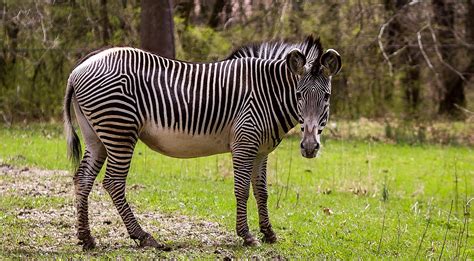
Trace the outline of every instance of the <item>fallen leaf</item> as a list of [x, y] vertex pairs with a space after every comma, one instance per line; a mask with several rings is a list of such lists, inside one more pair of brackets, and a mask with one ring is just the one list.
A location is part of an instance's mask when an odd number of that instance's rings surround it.
[[329, 208], [323, 208], [323, 212], [327, 215], [332, 215], [333, 213], [333, 211]]

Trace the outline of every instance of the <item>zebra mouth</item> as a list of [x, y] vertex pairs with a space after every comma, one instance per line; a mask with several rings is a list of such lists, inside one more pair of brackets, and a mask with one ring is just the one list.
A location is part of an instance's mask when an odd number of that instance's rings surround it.
[[318, 150], [308, 151], [304, 149], [301, 149], [301, 153], [303, 157], [308, 158], [313, 158], [317, 156], [317, 154]]

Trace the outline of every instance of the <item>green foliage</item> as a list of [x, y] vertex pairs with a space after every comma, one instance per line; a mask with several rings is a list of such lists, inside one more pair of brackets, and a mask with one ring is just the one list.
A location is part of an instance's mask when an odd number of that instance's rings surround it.
[[[324, 47], [336, 49], [342, 56], [343, 65], [341, 73], [333, 79], [333, 89], [331, 103], [331, 114], [339, 118], [355, 118], [362, 117], [374, 118], [433, 119], [437, 114], [440, 96], [437, 79], [432, 70], [428, 69], [424, 60], [415, 63], [404, 58], [406, 50], [398, 46], [392, 47], [391, 60], [393, 67], [391, 73], [379, 47], [378, 37], [381, 27], [392, 15], [386, 6], [357, 1], [342, 2], [278, 1], [269, 4], [264, 1], [258, 1], [252, 6], [241, 6], [237, 9], [225, 7], [219, 15], [220, 25], [211, 28], [208, 23], [214, 1], [200, 1], [201, 8], [198, 13], [195, 5], [184, 1], [176, 1], [175, 18], [175, 41], [178, 59], [196, 62], [204, 62], [224, 59], [233, 49], [245, 44], [280, 38], [299, 41], [309, 34], [320, 36]], [[43, 2], [21, 1], [3, 1], [4, 12], [0, 33], [0, 116], [8, 122], [30, 119], [48, 120], [52, 118], [59, 118], [66, 80], [76, 61], [91, 51], [109, 45], [139, 47], [140, 0], [124, 1], [107, 1], [107, 29], [103, 23], [104, 18], [101, 9], [101, 1], [55, 1]], [[407, 16], [431, 18], [422, 10], [429, 10], [430, 2], [420, 2], [405, 9]], [[410, 30], [419, 31], [427, 22], [418, 23], [410, 20]], [[410, 87], [418, 91], [420, 98], [410, 103], [409, 94]], [[460, 68], [468, 63], [466, 55], [458, 56]], [[404, 36], [413, 43], [414, 33], [407, 32]], [[474, 95], [471, 89], [466, 89], [467, 102]], [[413, 72], [420, 74], [418, 80], [411, 81]], [[389, 45], [386, 31], [381, 42]], [[434, 57], [432, 49], [427, 46], [426, 52]], [[110, 32], [110, 38], [104, 37], [104, 32]], [[467, 109], [472, 111], [472, 105], [468, 102]], [[251, 13], [245, 13], [245, 8], [251, 8]]]
[[[124, 8], [119, 8], [117, 1], [110, 6], [118, 11], [116, 18], [111, 20], [111, 29], [114, 33], [110, 42], [106, 43], [100, 37], [101, 29], [98, 25], [99, 18], [96, 12], [97, 4], [71, 1], [65, 2], [36, 4], [28, 1], [8, 1], [4, 3], [6, 11], [3, 26], [5, 30], [0, 30], [0, 38], [2, 42], [0, 57], [0, 64], [5, 63], [0, 68], [0, 115], [8, 122], [13, 122], [28, 119], [48, 120], [52, 118], [58, 118], [61, 114], [65, 87], [68, 76], [74, 65], [79, 58], [87, 53], [104, 45], [122, 45], [126, 43], [137, 46], [138, 39], [136, 27], [139, 16], [139, 9], [137, 3], [131, 3]], [[16, 35], [8, 32], [14, 29], [19, 30]]]
[[207, 61], [215, 61], [221, 59], [227, 55], [229, 55], [229, 50], [231, 49], [231, 45], [228, 39], [224, 38], [221, 34], [208, 27], [202, 26], [185, 25], [183, 19], [176, 16], [174, 20], [175, 24], [175, 29], [177, 32], [178, 38], [176, 42], [177, 47], [177, 58], [186, 61], [200, 62]]

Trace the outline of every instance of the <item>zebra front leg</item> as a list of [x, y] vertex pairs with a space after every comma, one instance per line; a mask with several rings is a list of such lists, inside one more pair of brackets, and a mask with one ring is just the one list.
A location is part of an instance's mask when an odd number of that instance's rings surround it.
[[232, 155], [234, 171], [234, 191], [236, 198], [236, 227], [237, 235], [244, 239], [244, 246], [255, 246], [259, 245], [259, 241], [250, 233], [247, 221], [247, 203], [249, 195], [250, 180], [256, 153], [252, 153], [252, 149], [247, 149], [240, 148], [233, 150]]
[[[135, 240], [139, 240], [139, 247], [153, 247], [168, 250], [163, 244], [157, 242], [152, 235], [144, 231], [139, 224], [136, 219], [126, 199], [125, 193], [126, 179], [129, 169], [133, 152], [123, 153], [123, 152], [118, 155], [110, 152], [113, 150], [109, 150], [106, 174], [103, 183], [104, 187], [109, 194], [123, 221], [129, 234], [131, 239]], [[116, 149], [121, 150], [118, 148], [114, 148]]]
[[88, 216], [88, 197], [92, 189], [95, 180], [105, 160], [106, 156], [103, 146], [97, 150], [91, 152], [87, 147], [82, 160], [74, 176], [75, 196], [76, 194], [75, 200], [77, 212], [77, 236], [84, 250], [89, 250], [95, 248], [95, 240], [91, 235]]
[[251, 177], [253, 191], [257, 204], [259, 217], [259, 221], [260, 231], [264, 234], [263, 241], [269, 243], [273, 243], [277, 241], [277, 237], [272, 228], [269, 218], [267, 206], [267, 201], [268, 197], [266, 177], [267, 155], [259, 156], [255, 161], [252, 173], [252, 179]]

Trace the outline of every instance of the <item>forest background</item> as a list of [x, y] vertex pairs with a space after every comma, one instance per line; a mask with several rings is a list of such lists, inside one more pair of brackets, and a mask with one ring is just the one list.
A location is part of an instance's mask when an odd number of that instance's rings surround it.
[[361, 117], [388, 122], [394, 119], [415, 121], [468, 120], [472, 117], [474, 92], [471, 79], [474, 71], [474, 1], [435, 0], [431, 1], [388, 0], [380, 1], [367, 0], [341, 1], [199, 0], [154, 1], [124, 0], [98, 0], [94, 1], [70, 0], [3, 0], [0, 6], [0, 119], [8, 125], [16, 122], [39, 121], [58, 121], [61, 116], [63, 95], [68, 76], [77, 60], [93, 50], [107, 46], [125, 46], [142, 47], [187, 61], [213, 61], [226, 58], [232, 50], [242, 45], [274, 39], [302, 40], [307, 35], [312, 34], [320, 37], [324, 48], [335, 48], [343, 57], [343, 69], [339, 77], [333, 78], [332, 119], [357, 119]]

